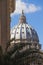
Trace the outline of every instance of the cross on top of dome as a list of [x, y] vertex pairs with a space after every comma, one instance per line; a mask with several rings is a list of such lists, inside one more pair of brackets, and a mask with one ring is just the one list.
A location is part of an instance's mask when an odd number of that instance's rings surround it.
[[22, 15], [24, 15], [24, 11], [22, 9]]
[[24, 11], [22, 9], [22, 13], [19, 20], [20, 23], [26, 23], [26, 18], [24, 14]]

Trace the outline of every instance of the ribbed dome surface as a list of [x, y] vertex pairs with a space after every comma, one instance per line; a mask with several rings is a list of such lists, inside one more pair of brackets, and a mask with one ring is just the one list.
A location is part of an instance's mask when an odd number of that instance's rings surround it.
[[19, 20], [18, 26], [17, 24], [11, 31], [11, 38], [15, 38], [15, 41], [16, 43], [21, 42], [23, 43], [28, 42], [28, 43], [31, 42], [39, 42], [39, 39], [37, 33], [31, 26], [27, 24], [26, 20], [26, 16], [25, 18], [23, 11], [22, 14]]

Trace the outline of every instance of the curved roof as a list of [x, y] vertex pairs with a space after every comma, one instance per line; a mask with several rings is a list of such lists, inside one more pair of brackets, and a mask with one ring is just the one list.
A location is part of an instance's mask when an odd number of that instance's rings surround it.
[[21, 42], [23, 43], [28, 42], [26, 43], [33, 42], [39, 42], [39, 39], [37, 33], [34, 28], [33, 28], [29, 25], [27, 24], [26, 19], [26, 18], [23, 11], [22, 12], [22, 13], [20, 17], [18, 25], [15, 26], [11, 31], [11, 38], [15, 38], [15, 40], [14, 40], [16, 43]]

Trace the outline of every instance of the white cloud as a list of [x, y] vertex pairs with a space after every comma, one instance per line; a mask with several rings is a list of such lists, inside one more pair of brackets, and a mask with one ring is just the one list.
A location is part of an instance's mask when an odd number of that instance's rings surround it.
[[41, 7], [40, 6], [36, 6], [36, 5], [31, 3], [31, 4], [26, 3], [21, 1], [22, 0], [16, 0], [16, 5], [15, 9], [16, 7], [15, 11], [11, 14], [11, 16], [15, 14], [21, 14], [21, 13], [23, 9], [25, 13], [30, 13], [35, 12], [41, 10]]

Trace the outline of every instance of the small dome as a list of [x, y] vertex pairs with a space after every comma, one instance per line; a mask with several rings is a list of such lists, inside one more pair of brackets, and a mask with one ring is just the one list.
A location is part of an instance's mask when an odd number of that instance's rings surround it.
[[39, 40], [36, 30], [35, 32], [35, 28], [34, 30], [30, 25], [28, 25], [26, 21], [26, 16], [25, 18], [24, 14], [22, 10], [22, 15], [21, 15], [19, 20], [19, 24], [14, 27], [11, 31], [11, 38], [15, 38], [14, 42], [15, 40], [15, 43], [22, 42], [20, 43], [25, 43], [28, 42], [26, 43], [33, 42], [37, 42], [38, 44]]

